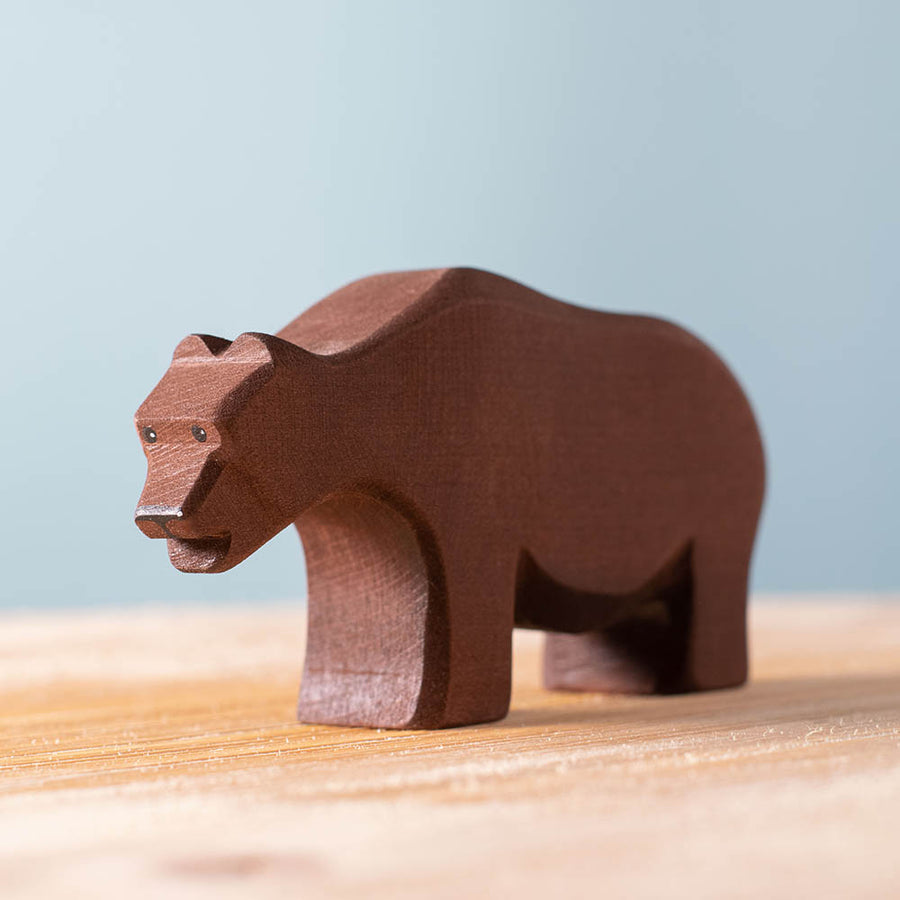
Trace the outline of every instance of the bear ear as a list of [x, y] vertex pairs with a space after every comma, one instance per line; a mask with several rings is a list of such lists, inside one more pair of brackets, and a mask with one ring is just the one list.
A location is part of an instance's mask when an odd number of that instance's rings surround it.
[[251, 362], [262, 365], [277, 364], [298, 365], [318, 358], [315, 354], [295, 344], [277, 336], [265, 333], [247, 332], [238, 336], [223, 354], [227, 360], [245, 363]]
[[231, 360], [242, 362], [253, 362], [262, 364], [274, 362], [273, 353], [269, 345], [278, 340], [272, 336], [261, 333], [248, 332], [240, 335], [231, 343], [227, 350], [227, 357]]
[[173, 362], [191, 359], [208, 359], [218, 356], [231, 346], [231, 342], [223, 338], [210, 335], [198, 334], [192, 334], [183, 339], [177, 346], [173, 354]]

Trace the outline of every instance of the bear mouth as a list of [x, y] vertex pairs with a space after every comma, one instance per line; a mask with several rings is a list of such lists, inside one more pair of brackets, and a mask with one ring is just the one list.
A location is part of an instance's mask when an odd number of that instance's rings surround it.
[[185, 572], [213, 572], [223, 569], [231, 546], [232, 538], [230, 532], [220, 536], [200, 538], [184, 538], [169, 536], [167, 542], [170, 561], [178, 569]]

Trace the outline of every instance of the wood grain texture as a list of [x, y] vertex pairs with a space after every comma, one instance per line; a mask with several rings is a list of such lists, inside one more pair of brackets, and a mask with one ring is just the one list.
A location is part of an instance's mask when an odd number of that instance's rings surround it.
[[763, 897], [886, 898], [900, 895], [900, 603], [848, 599], [766, 602], [751, 606], [753, 680], [737, 690], [669, 697], [556, 693], [540, 688], [540, 636], [517, 632], [512, 710], [502, 723], [431, 732], [382, 731], [296, 724], [293, 711], [303, 655], [304, 616], [287, 608], [4, 615], [0, 621], [0, 882], [3, 897], [279, 898], [284, 897]]
[[500, 719], [510, 703], [513, 625], [549, 631], [544, 676], [547, 687], [586, 691], [674, 693], [732, 687], [745, 681], [747, 575], [763, 493], [765, 461], [754, 415], [742, 390], [721, 359], [698, 338], [673, 323], [646, 316], [607, 313], [563, 303], [488, 271], [456, 268], [369, 276], [337, 290], [273, 335], [244, 333], [234, 340], [192, 334], [177, 346], [171, 366], [135, 415], [149, 470], [134, 520], [147, 536], [166, 540], [171, 562], [182, 571], [213, 573], [233, 567], [292, 522], [301, 534], [309, 566], [310, 638], [298, 713], [302, 722], [430, 729]]

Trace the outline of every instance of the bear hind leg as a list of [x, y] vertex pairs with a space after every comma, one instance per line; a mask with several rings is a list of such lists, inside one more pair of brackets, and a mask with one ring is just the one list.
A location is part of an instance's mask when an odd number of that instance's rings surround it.
[[[592, 595], [569, 591], [553, 582], [530, 562], [520, 567], [519, 600], [516, 607], [519, 623], [548, 630], [544, 660], [544, 683], [550, 689], [623, 693], [674, 693], [734, 686], [746, 679], [746, 559], [735, 560], [734, 555], [719, 556], [704, 544], [689, 544], [640, 589], [628, 595]], [[553, 611], [554, 621], [535, 622], [541, 609]]]

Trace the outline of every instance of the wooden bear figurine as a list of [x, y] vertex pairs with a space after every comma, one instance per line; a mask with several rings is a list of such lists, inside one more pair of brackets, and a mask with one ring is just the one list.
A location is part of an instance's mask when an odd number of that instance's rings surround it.
[[546, 630], [545, 681], [549, 689], [667, 693], [730, 687], [743, 683], [747, 673], [745, 622], [748, 570], [763, 493], [765, 461], [757, 426], [745, 395], [722, 361], [692, 334], [656, 318], [597, 312], [559, 302], [493, 273], [457, 268], [377, 275], [357, 281], [321, 300], [275, 336], [247, 333], [232, 341], [196, 334], [179, 343], [168, 371], [137, 412], [136, 423], [148, 461], [148, 476], [134, 519], [146, 536], [167, 539], [170, 561], [184, 572], [219, 572], [233, 567], [292, 522], [300, 533], [309, 563], [309, 637], [298, 708], [300, 721], [394, 728], [439, 728], [501, 719], [509, 709], [513, 626]]

